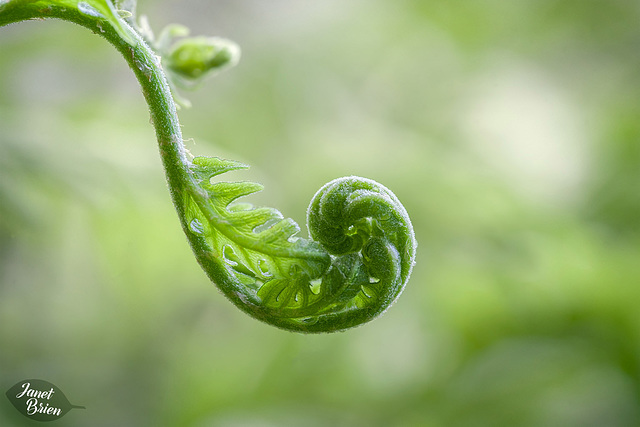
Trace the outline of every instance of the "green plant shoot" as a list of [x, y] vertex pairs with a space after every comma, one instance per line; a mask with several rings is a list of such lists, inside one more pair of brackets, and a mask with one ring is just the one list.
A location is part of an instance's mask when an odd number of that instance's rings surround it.
[[132, 2], [112, 4], [109, 0], [0, 0], [0, 26], [32, 19], [60, 19], [78, 24], [105, 38], [120, 52], [137, 77], [148, 105], [171, 195], [183, 229], [197, 260], [208, 276], [237, 307], [259, 320], [284, 329], [301, 332], [330, 332], [348, 329], [376, 318], [396, 300], [405, 287], [414, 264], [416, 241], [408, 214], [393, 192], [372, 180], [356, 177], [339, 178], [323, 186], [313, 198], [307, 212], [307, 221], [311, 240], [299, 237], [300, 228], [293, 220], [284, 218], [278, 210], [237, 202], [239, 198], [261, 190], [262, 186], [256, 183], [214, 181], [222, 173], [248, 167], [235, 161], [204, 157], [190, 158], [186, 155], [175, 103], [187, 104], [177, 97], [176, 87], [192, 86], [213, 72], [237, 62], [240, 51], [234, 43], [223, 39], [188, 36], [188, 30], [180, 26], [168, 26], [156, 40], [145, 19], [137, 20]]

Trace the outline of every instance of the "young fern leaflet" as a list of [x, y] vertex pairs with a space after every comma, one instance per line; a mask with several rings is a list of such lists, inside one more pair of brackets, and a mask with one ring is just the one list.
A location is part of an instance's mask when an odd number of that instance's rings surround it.
[[76, 23], [105, 38], [120, 52], [136, 75], [148, 104], [173, 202], [185, 233], [197, 260], [209, 277], [236, 306], [257, 319], [284, 329], [301, 332], [327, 332], [343, 330], [362, 324], [380, 315], [395, 301], [408, 281], [415, 259], [416, 243], [411, 223], [405, 209], [390, 190], [371, 180], [355, 177], [338, 178], [322, 187], [313, 198], [306, 214], [311, 240], [298, 237], [300, 227], [273, 208], [257, 208], [236, 201], [240, 198], [261, 190], [261, 185], [250, 182], [221, 182], [212, 180], [228, 171], [246, 168], [242, 163], [216, 158], [197, 157], [191, 160], [186, 155], [172, 91], [173, 85], [189, 85], [210, 71], [234, 62], [237, 57], [236, 45], [221, 39], [185, 38], [173, 43], [173, 37], [188, 35], [183, 27], [171, 26], [155, 41], [145, 21], [136, 23], [132, 6], [122, 5], [120, 11], [109, 0], [0, 0], [0, 26], [31, 19], [56, 18]]

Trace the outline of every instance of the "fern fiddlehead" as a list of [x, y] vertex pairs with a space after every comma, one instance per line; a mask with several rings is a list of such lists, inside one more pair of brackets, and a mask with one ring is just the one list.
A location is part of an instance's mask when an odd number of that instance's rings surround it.
[[187, 36], [184, 27], [171, 26], [155, 41], [145, 21], [135, 22], [133, 7], [121, 5], [122, 11], [108, 0], [0, 0], [0, 26], [31, 19], [54, 18], [73, 22], [87, 28], [107, 39], [123, 56], [137, 77], [148, 105], [169, 187], [181, 224], [197, 260], [209, 277], [236, 306], [257, 319], [281, 328], [301, 332], [327, 332], [343, 330], [362, 324], [380, 315], [395, 301], [408, 281], [414, 263], [416, 243], [411, 223], [405, 209], [390, 190], [372, 180], [354, 177], [336, 179], [322, 187], [313, 198], [307, 212], [307, 223], [312, 240], [298, 237], [299, 226], [276, 210], [237, 202], [239, 198], [261, 190], [261, 185], [250, 182], [226, 182], [212, 180], [225, 172], [248, 167], [240, 163], [217, 158], [197, 157], [191, 160], [186, 155], [176, 111], [176, 106], [167, 75], [179, 84], [189, 84], [211, 70], [237, 60], [236, 47], [225, 40], [198, 38], [186, 39], [170, 44], [175, 36]]

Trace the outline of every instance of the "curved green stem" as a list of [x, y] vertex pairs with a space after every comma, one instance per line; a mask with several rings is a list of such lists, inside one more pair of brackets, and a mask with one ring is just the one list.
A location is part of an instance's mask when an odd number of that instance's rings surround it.
[[395, 301], [408, 281], [415, 257], [416, 242], [408, 215], [393, 193], [374, 181], [355, 177], [341, 178], [326, 185], [314, 196], [308, 211], [308, 224], [313, 241], [297, 237], [299, 226], [273, 208], [258, 208], [234, 203], [236, 199], [260, 190], [260, 185], [248, 182], [211, 182], [211, 178], [230, 170], [247, 168], [240, 163], [213, 158], [198, 157], [190, 161], [186, 156], [175, 104], [165, 71], [180, 73], [186, 78], [200, 76], [204, 68], [217, 66], [228, 59], [228, 52], [219, 49], [207, 39], [200, 38], [181, 43], [166, 55], [158, 56], [159, 45], [150, 46], [137, 29], [123, 20], [108, 0], [0, 0], [0, 26], [31, 19], [56, 18], [76, 23], [105, 38], [121, 53], [137, 77], [148, 105], [169, 187], [181, 224], [197, 260], [209, 277], [234, 304], [255, 318], [281, 328], [302, 332], [328, 332], [347, 329], [377, 317]]

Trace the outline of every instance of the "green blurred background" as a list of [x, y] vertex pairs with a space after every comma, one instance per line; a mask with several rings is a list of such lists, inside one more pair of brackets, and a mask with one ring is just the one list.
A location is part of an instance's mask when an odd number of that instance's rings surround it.
[[[254, 204], [274, 206], [304, 226], [307, 201], [321, 185], [336, 177], [354, 174], [376, 179], [394, 191], [411, 215], [419, 243], [417, 265], [403, 296], [383, 317], [357, 329], [330, 335], [306, 336], [280, 331], [247, 317], [223, 298], [195, 263], [171, 205], [145, 104], [132, 75], [113, 48], [86, 30], [63, 22], [31, 22], [0, 29], [0, 379], [1, 392], [23, 379], [38, 378], [57, 384], [72, 403], [86, 406], [56, 422], [65, 426], [218, 426], [222, 427], [409, 426], [640, 426], [640, 89], [640, 3], [626, 0], [517, 0], [439, 1], [141, 0], [137, 12], [147, 15], [156, 32], [171, 22], [187, 24], [194, 34], [226, 36], [242, 45], [243, 57], [237, 68], [220, 75], [189, 96], [194, 107], [180, 112], [189, 151], [198, 155], [215, 155], [250, 163], [253, 169], [233, 176], [264, 183], [266, 190], [250, 199]], [[20, 417], [4, 397], [0, 398], [0, 425], [37, 424]]]

